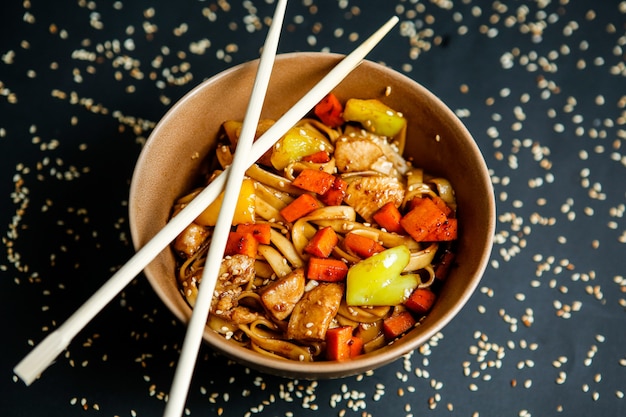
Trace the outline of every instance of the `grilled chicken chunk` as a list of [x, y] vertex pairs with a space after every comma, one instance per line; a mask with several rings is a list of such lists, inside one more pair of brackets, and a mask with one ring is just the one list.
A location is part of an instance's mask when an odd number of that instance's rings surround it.
[[185, 228], [175, 239], [173, 247], [175, 251], [185, 258], [189, 258], [195, 254], [209, 235], [209, 231], [204, 227], [193, 222]]
[[296, 304], [302, 297], [304, 293], [305, 283], [304, 270], [300, 267], [288, 275], [273, 282], [263, 289], [261, 293], [261, 300], [268, 312], [277, 320], [283, 320], [291, 314]]
[[387, 172], [389, 175], [398, 176], [404, 175], [409, 170], [410, 166], [408, 162], [404, 158], [398, 151], [397, 146], [390, 143], [385, 139], [381, 138], [383, 139], [376, 143], [379, 145], [384, 155], [384, 158], [392, 164], [394, 171]]
[[375, 135], [368, 133], [364, 136], [345, 136], [340, 138], [336, 141], [334, 157], [337, 170], [341, 173], [367, 171], [375, 171], [387, 175], [399, 178], [407, 172], [409, 168], [408, 164], [398, 151], [396, 146], [389, 143], [385, 137]]
[[[231, 321], [238, 324], [250, 323], [258, 317], [257, 313], [252, 311], [244, 306], [239, 306], [238, 299], [243, 290], [243, 286], [255, 277], [254, 259], [244, 255], [234, 255], [223, 260], [221, 264], [212, 302], [211, 309], [211, 313], [217, 316]], [[197, 272], [182, 282], [183, 293], [189, 304], [193, 307], [196, 301], [198, 292], [198, 287], [201, 280], [202, 270], [198, 270]]]
[[344, 285], [336, 283], [320, 283], [316, 287], [305, 293], [301, 300], [297, 303], [292, 313], [288, 324], [287, 333], [287, 338], [304, 341], [321, 341], [325, 339], [326, 332], [338, 310], [340, 304], [344, 293]]
[[344, 202], [354, 208], [357, 213], [367, 222], [372, 222], [372, 216], [377, 210], [388, 202], [393, 202], [397, 207], [401, 204], [404, 198], [405, 190], [403, 183], [391, 177], [373, 175], [371, 176], [360, 176], [347, 179], [349, 181]]
[[376, 161], [384, 155], [382, 149], [375, 143], [371, 140], [366, 138], [353, 138], [343, 137], [336, 142], [334, 156], [336, 165], [339, 172], [354, 172], [370, 170]]
[[243, 290], [243, 286], [248, 283], [255, 277], [254, 258], [243, 255], [235, 255], [223, 259], [219, 272], [211, 308], [211, 312], [219, 316], [230, 320], [236, 323], [249, 323], [257, 318], [257, 314], [245, 307], [239, 305], [238, 298]]

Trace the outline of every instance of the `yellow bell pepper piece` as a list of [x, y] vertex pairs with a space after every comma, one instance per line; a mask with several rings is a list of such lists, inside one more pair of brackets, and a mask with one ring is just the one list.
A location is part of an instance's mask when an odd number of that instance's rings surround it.
[[238, 140], [241, 130], [243, 123], [239, 121], [231, 120], [226, 120], [222, 125], [227, 136], [231, 144], [236, 144]]
[[331, 144], [328, 140], [322, 133], [315, 129], [307, 126], [297, 126], [292, 128], [273, 146], [271, 157], [271, 162], [275, 169], [281, 170], [288, 166], [289, 164], [300, 160], [305, 156], [310, 155], [321, 150], [332, 152], [333, 148]]
[[410, 251], [406, 246], [400, 245], [380, 252], [355, 264], [349, 269], [346, 280], [346, 300], [348, 305], [355, 306], [391, 306], [403, 303], [419, 284], [419, 277], [414, 274], [401, 275], [402, 270], [406, 267], [410, 259]]
[[[254, 223], [255, 217], [256, 200], [254, 182], [250, 179], [244, 179], [241, 188], [234, 214], [233, 221], [234, 225], [245, 223]], [[215, 201], [204, 210], [195, 220], [196, 223], [205, 226], [215, 226], [225, 193], [222, 192]]]
[[347, 101], [343, 113], [343, 118], [347, 121], [352, 121], [361, 123], [365, 129], [375, 134], [390, 137], [394, 137], [400, 133], [406, 126], [406, 120], [403, 116], [380, 101], [376, 99], [371, 99], [365, 100], [352, 98]]

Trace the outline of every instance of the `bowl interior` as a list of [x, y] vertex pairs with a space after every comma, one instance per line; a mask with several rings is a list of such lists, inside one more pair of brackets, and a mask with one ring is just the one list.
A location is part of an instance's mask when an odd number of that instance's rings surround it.
[[[392, 361], [423, 344], [453, 318], [467, 301], [478, 284], [490, 255], [495, 224], [495, 206], [490, 178], [482, 156], [471, 135], [450, 109], [422, 86], [405, 76], [376, 63], [364, 61], [333, 92], [342, 100], [349, 98], [380, 98], [391, 107], [404, 113], [408, 121], [408, 136], [405, 153], [413, 158], [414, 164], [450, 180], [456, 193], [460, 229], [456, 262], [433, 309], [421, 324], [392, 345], [354, 360], [339, 363], [329, 362], [303, 363], [273, 359], [234, 345], [211, 331], [205, 331], [204, 338], [208, 344], [245, 365], [270, 373], [295, 378], [322, 378], [347, 376], [379, 367]], [[153, 130], [138, 160], [131, 184], [129, 213], [132, 238], [136, 248], [142, 247], [167, 223], [172, 203], [188, 189], [202, 168], [202, 163], [212, 150], [221, 122], [230, 119], [243, 120], [258, 63], [254, 61], [230, 69], [202, 83], [174, 105]], [[277, 56], [264, 107], [262, 117], [278, 119], [341, 59], [341, 55], [317, 53], [292, 53]], [[145, 273], [156, 293], [179, 319], [186, 322], [191, 314], [191, 309], [180, 294], [174, 276], [175, 260], [171, 250], [164, 250], [145, 268]]]

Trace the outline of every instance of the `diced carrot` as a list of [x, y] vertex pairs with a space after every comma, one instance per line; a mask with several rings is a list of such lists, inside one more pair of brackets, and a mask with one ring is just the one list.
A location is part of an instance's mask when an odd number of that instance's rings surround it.
[[405, 232], [400, 223], [402, 215], [398, 208], [397, 208], [393, 202], [387, 202], [377, 211], [373, 214], [373, 218], [380, 226], [388, 231], [401, 234]]
[[364, 344], [361, 338], [353, 335], [353, 328], [350, 326], [342, 326], [328, 329], [326, 333], [326, 356], [328, 360], [334, 360], [341, 361], [349, 359], [359, 355], [361, 352]]
[[243, 233], [235, 231], [234, 232], [230, 232], [227, 241], [224, 254], [226, 256], [240, 254], [255, 258], [256, 256], [259, 243], [251, 233]]
[[409, 235], [418, 242], [425, 241], [431, 241], [454, 240], [457, 236], [457, 223], [456, 219], [447, 217], [443, 211], [429, 198], [416, 198], [413, 203], [414, 207], [400, 219], [400, 224]]
[[330, 93], [315, 106], [314, 111], [315, 115], [326, 125], [334, 128], [344, 124], [344, 120], [342, 116], [343, 111], [343, 107], [339, 100], [333, 93]]
[[442, 198], [436, 195], [432, 196], [430, 196], [431, 200], [443, 211], [446, 216], [450, 216], [453, 212], [452, 208], [449, 206], [447, 204]]
[[321, 205], [314, 197], [309, 194], [302, 194], [285, 207], [279, 211], [280, 213], [287, 222], [292, 222], [310, 213], [317, 208], [321, 207]]
[[442, 213], [443, 211], [446, 216], [451, 216], [453, 213], [453, 209], [449, 206], [447, 204], [440, 196], [434, 195], [435, 196], [421, 197], [416, 197], [411, 200], [408, 205], [408, 209], [409, 211], [416, 207], [416, 206], [420, 204], [423, 198], [427, 198], [431, 199], [436, 206], [441, 209]]
[[445, 280], [449, 273], [451, 267], [454, 261], [455, 253], [450, 250], [446, 249], [443, 253], [439, 260], [435, 263], [434, 268], [435, 277], [440, 280]]
[[383, 331], [385, 336], [388, 340], [392, 340], [401, 335], [410, 329], [415, 325], [416, 321], [410, 312], [405, 310], [401, 312], [394, 314], [388, 317], [383, 320]]
[[382, 252], [385, 248], [377, 242], [371, 238], [354, 233], [351, 232], [345, 235], [343, 242], [344, 247], [349, 251], [363, 258], [367, 258], [375, 254], [375, 253]]
[[292, 182], [293, 185], [305, 190], [321, 195], [326, 193], [330, 189], [334, 182], [335, 176], [324, 171], [313, 169], [303, 169]]
[[364, 344], [364, 340], [361, 338], [357, 336], [352, 336], [349, 342], [350, 350], [350, 357], [353, 358], [361, 354], [363, 350]]
[[436, 297], [435, 293], [429, 289], [425, 288], [416, 288], [404, 303], [407, 308], [416, 313], [422, 315], [427, 313], [431, 308], [435, 301]]
[[338, 259], [330, 258], [325, 258], [311, 257], [308, 262], [307, 273], [307, 278], [319, 281], [335, 282], [344, 280], [348, 272], [348, 267], [346, 263]]
[[316, 163], [326, 163], [330, 161], [330, 156], [329, 152], [320, 150], [320, 151], [313, 153], [313, 154], [302, 157], [302, 161]]
[[350, 358], [350, 351], [349, 342], [352, 336], [352, 326], [340, 326], [342, 327], [329, 328], [326, 333], [325, 340], [326, 338], [326, 356], [328, 360], [346, 360]]
[[426, 241], [451, 241], [456, 239], [458, 234], [458, 222], [456, 218], [446, 218], [445, 222], [441, 224], [437, 227], [432, 230], [425, 238]]
[[412, 210], [414, 208], [419, 205], [421, 201], [424, 197], [414, 197], [409, 201], [407, 206], [406, 207], [407, 212]]
[[346, 190], [348, 185], [346, 181], [339, 177], [335, 177], [334, 181], [332, 185], [328, 191], [320, 196], [320, 200], [325, 204], [329, 206], [337, 206], [341, 204], [346, 194]]
[[243, 223], [236, 226], [236, 231], [242, 233], [250, 233], [262, 244], [270, 244], [271, 228], [269, 223]]
[[328, 226], [318, 230], [306, 246], [305, 245], [304, 251], [314, 256], [322, 258], [327, 258], [337, 244], [338, 240], [337, 234], [332, 227]]

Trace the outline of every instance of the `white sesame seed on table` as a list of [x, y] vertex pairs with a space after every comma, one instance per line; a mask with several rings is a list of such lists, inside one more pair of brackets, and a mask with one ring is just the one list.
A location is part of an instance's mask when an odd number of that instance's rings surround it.
[[[425, 345], [381, 369], [338, 380], [302, 381], [284, 379], [252, 371], [202, 346], [184, 415], [232, 416], [474, 416], [617, 415], [626, 409], [626, 144], [626, 1], [489, 1], [343, 0], [332, 2], [305, 0], [290, 3], [278, 52], [307, 51], [349, 52], [373, 29], [395, 13], [401, 23], [367, 58], [386, 64], [417, 81], [442, 98], [471, 131], [489, 166], [496, 198], [497, 214], [494, 249], [480, 288], [457, 317]], [[185, 331], [140, 276], [91, 322], [34, 385], [27, 387], [11, 372], [14, 365], [39, 341], [62, 322], [133, 254], [127, 219], [129, 183], [138, 154], [157, 121], [180, 98], [201, 81], [232, 66], [258, 57], [259, 47], [270, 22], [274, 0], [173, 2], [81, 1], [62, 2], [3, 2], [0, 8], [0, 207], [3, 253], [0, 257], [0, 313], [5, 331], [0, 378], [0, 414], [38, 416], [154, 416], [162, 413]]]

